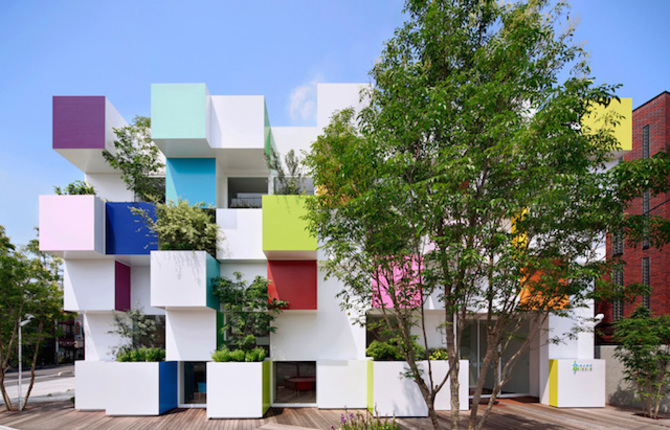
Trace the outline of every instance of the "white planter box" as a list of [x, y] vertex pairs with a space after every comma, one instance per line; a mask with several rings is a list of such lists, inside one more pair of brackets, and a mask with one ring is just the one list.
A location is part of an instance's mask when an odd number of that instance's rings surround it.
[[[368, 363], [368, 390], [372, 389], [372, 397], [368, 391], [368, 408], [376, 409], [381, 416], [412, 417], [428, 417], [428, 410], [417, 384], [411, 379], [403, 376], [409, 368], [406, 362], [372, 362]], [[460, 360], [459, 377], [460, 387], [459, 394], [460, 410], [468, 410], [468, 360]], [[450, 410], [450, 398], [449, 379], [438, 394], [435, 403], [435, 410]], [[440, 380], [448, 373], [448, 361], [433, 360], [431, 364], [434, 381]], [[419, 363], [424, 372], [424, 380], [428, 380], [428, 369], [426, 360]]]
[[[178, 404], [178, 362], [113, 362], [108, 364], [110, 370], [107, 386], [108, 393], [106, 411], [107, 415], [158, 415], [175, 408]], [[105, 390], [105, 387], [97, 387], [101, 390]]]
[[367, 387], [366, 385], [368, 360], [317, 360], [317, 388], [316, 386], [318, 407], [322, 409], [361, 409], [366, 407], [367, 397]]
[[219, 263], [205, 251], [151, 251], [151, 272], [150, 276], [151, 290], [151, 306], [161, 308], [201, 308], [208, 307], [219, 310], [219, 303], [212, 293], [212, 280], [219, 276]]
[[606, 364], [605, 360], [595, 359], [558, 359], [549, 361], [549, 405], [561, 408], [568, 408], [605, 407], [606, 399], [606, 385], [605, 374]]
[[107, 405], [108, 391], [102, 387], [108, 387], [108, 377], [110, 366], [114, 363], [103, 361], [75, 361], [75, 409], [87, 411], [92, 410], [105, 410]]
[[263, 416], [270, 406], [271, 396], [271, 383], [270, 376], [271, 361], [255, 362], [257, 363], [215, 362], [207, 362], [207, 418], [259, 418]]

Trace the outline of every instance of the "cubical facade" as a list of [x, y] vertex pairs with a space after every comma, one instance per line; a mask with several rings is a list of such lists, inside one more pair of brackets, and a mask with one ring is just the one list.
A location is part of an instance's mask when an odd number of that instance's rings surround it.
[[[130, 208], [139, 207], [153, 217], [153, 205], [135, 200], [118, 173], [105, 162], [102, 151], [114, 152], [115, 129], [128, 124], [105, 97], [53, 97], [53, 148], [79, 168], [98, 195], [40, 196], [40, 248], [64, 258], [64, 309], [84, 314], [85, 360], [75, 364], [77, 410], [104, 410], [111, 415], [156, 415], [177, 407], [205, 407], [209, 418], [261, 417], [269, 407], [376, 408], [382, 414], [401, 416], [427, 416], [427, 410], [416, 384], [400, 377], [404, 362], [374, 362], [365, 356], [369, 334], [341, 309], [337, 293], [343, 289], [338, 280], [324, 277], [317, 239], [306, 231], [304, 196], [274, 195], [273, 176], [265, 157], [274, 150], [282, 156], [291, 151], [308, 150], [335, 111], [359, 104], [360, 84], [319, 84], [317, 92], [317, 125], [313, 127], [275, 127], [270, 124], [263, 96], [211, 96], [205, 84], [156, 84], [151, 87], [152, 139], [165, 157], [165, 198], [202, 202], [216, 209], [216, 221], [223, 234], [215, 256], [203, 251], [158, 251], [155, 238]], [[540, 330], [531, 348], [518, 363], [512, 379], [505, 386], [504, 395], [530, 395], [556, 407], [604, 406], [604, 362], [593, 359], [593, 334], [585, 332], [558, 345], [547, 342], [547, 337], [570, 332], [577, 320], [552, 316]], [[274, 323], [278, 331], [262, 338], [270, 353], [263, 363], [215, 363], [210, 356], [222, 345], [222, 306], [212, 294], [212, 280], [219, 276], [231, 278], [236, 271], [250, 282], [258, 275], [269, 278], [269, 294], [290, 304]], [[113, 352], [121, 340], [111, 332], [115, 314], [136, 307], [155, 317], [163, 337], [167, 356], [164, 362], [116, 362]], [[486, 343], [484, 321], [474, 320], [465, 333], [461, 347], [460, 408], [468, 409], [468, 389], [477, 378]], [[442, 313], [438, 302], [427, 301], [426, 316], [435, 329], [428, 332], [428, 346], [437, 348], [445, 346], [445, 334], [437, 329]], [[443, 389], [436, 400], [437, 410], [450, 408], [449, 389]], [[435, 361], [433, 373], [446, 375], [447, 363]], [[585, 309], [584, 316], [592, 316], [593, 309]]]

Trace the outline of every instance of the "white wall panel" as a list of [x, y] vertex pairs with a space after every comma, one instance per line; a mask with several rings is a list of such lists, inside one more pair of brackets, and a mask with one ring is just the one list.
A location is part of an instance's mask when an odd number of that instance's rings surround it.
[[113, 312], [84, 312], [85, 355], [86, 361], [113, 361], [116, 360], [111, 350], [121, 345], [121, 338], [115, 334], [109, 333], [113, 328]]
[[211, 361], [211, 355], [217, 348], [217, 334], [216, 311], [206, 308], [202, 310], [167, 310], [166, 315], [166, 361]]
[[133, 266], [131, 269], [131, 307], [141, 307], [144, 314], [151, 315], [164, 315], [165, 311], [162, 309], [151, 307], [150, 267], [144, 266]]
[[346, 408], [366, 408], [367, 400], [367, 360], [319, 360], [317, 363], [317, 400], [319, 408], [343, 409]]
[[318, 360], [322, 359], [341, 360], [361, 360], [365, 358], [365, 328], [353, 324], [353, 319], [339, 308], [340, 300], [335, 296], [341, 289], [341, 285], [334, 277], [324, 281], [322, 268], [318, 270], [317, 298], [317, 311], [285, 311], [274, 321], [278, 331], [271, 335], [271, 356], [273, 360]]
[[111, 311], [115, 309], [115, 259], [90, 259], [88, 260], [64, 260], [64, 310], [69, 311]]

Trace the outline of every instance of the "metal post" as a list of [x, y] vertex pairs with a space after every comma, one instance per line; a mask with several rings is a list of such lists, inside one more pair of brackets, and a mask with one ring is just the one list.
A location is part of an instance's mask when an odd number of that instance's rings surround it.
[[19, 324], [18, 331], [18, 343], [19, 341], [18, 350], [18, 359], [19, 363], [18, 364], [19, 368], [18, 377], [18, 392], [19, 412], [21, 412], [23, 408], [22, 403], [22, 324]]

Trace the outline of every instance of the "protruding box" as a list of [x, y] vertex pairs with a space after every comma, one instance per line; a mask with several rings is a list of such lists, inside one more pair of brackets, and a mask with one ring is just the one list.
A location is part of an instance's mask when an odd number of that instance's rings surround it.
[[595, 359], [588, 360], [584, 359], [558, 359], [549, 361], [549, 405], [560, 408], [568, 408], [605, 407], [606, 399], [605, 360]]
[[69, 311], [110, 311], [114, 310], [123, 312], [130, 309], [130, 289], [131, 267], [110, 259], [94, 260], [65, 260], [64, 269], [64, 310]]
[[219, 302], [215, 297], [212, 290], [214, 279], [219, 276], [219, 263], [205, 251], [151, 251], [151, 306], [161, 308], [201, 308], [208, 307], [219, 310]]
[[210, 144], [210, 107], [211, 103], [206, 84], [152, 84], [151, 95], [152, 138], [166, 157], [192, 157], [207, 156], [212, 154]]
[[[389, 362], [372, 362], [368, 369], [368, 383], [368, 390], [372, 389], [372, 397], [368, 391], [368, 408], [373, 410], [381, 416], [414, 417], [428, 417], [428, 410], [417, 384], [411, 379], [403, 376], [409, 369], [407, 363], [403, 361], [391, 361]], [[468, 410], [469, 405], [468, 398], [468, 387], [469, 383], [468, 376], [469, 364], [468, 360], [460, 360], [458, 377], [460, 385], [459, 396], [459, 410]], [[449, 379], [435, 399], [435, 410], [451, 410], [450, 400]], [[448, 362], [441, 360], [430, 361], [434, 380], [440, 380], [447, 375], [449, 368]], [[418, 366], [423, 370], [424, 379], [427, 379], [428, 370], [426, 361], [421, 361]]]
[[288, 301], [288, 310], [317, 310], [317, 261], [291, 261], [279, 260], [277, 261], [268, 261], [268, 278], [270, 282], [268, 289], [268, 293], [276, 299]]
[[[596, 104], [591, 106], [591, 112], [581, 120], [581, 125], [591, 132], [596, 132], [601, 130], [606, 127], [609, 127], [607, 120], [615, 119], [619, 124], [612, 128], [613, 133], [621, 145], [620, 150], [613, 154], [613, 158], [617, 158], [632, 150], [632, 98], [621, 98], [619, 102], [613, 98], [608, 105], [604, 106]], [[612, 118], [613, 114], [617, 118]]]
[[227, 148], [256, 149], [263, 150], [266, 143], [265, 129], [266, 117], [265, 100], [264, 96], [250, 96], [229, 95], [225, 96], [211, 96], [213, 111], [218, 127], [216, 135], [210, 144], [214, 148]]
[[75, 367], [74, 371], [75, 379], [75, 409], [87, 411], [94, 410], [105, 410], [107, 406], [108, 391], [100, 387], [108, 387], [108, 378], [110, 370], [110, 362], [102, 361], [75, 361]]
[[51, 252], [62, 257], [73, 258], [85, 258], [100, 257], [104, 252], [104, 202], [92, 195], [65, 195], [61, 196], [39, 196], [39, 216], [40, 250]]
[[[271, 361], [240, 363], [227, 362], [223, 363], [211, 362], [207, 363], [207, 418], [261, 418], [270, 407], [271, 383]], [[239, 387], [245, 387], [241, 391]]]
[[167, 362], [117, 362], [108, 364], [110, 370], [109, 374], [108, 383], [105, 388], [99, 387], [98, 388], [109, 392], [107, 400], [106, 411], [107, 415], [159, 415], [177, 407], [178, 403], [178, 363], [166, 361]]
[[307, 196], [291, 195], [264, 195], [262, 199], [263, 221], [263, 249], [267, 257], [272, 259], [301, 260], [316, 260], [317, 239], [307, 229], [308, 224], [304, 217], [308, 214], [304, 203]]
[[266, 259], [262, 246], [262, 209], [217, 209], [217, 223], [221, 229], [225, 239], [219, 243], [217, 250], [217, 259], [222, 260], [264, 260]]
[[172, 308], [166, 311], [166, 360], [187, 361], [211, 361], [211, 355], [217, 348], [218, 335], [217, 330], [217, 311], [206, 308], [194, 310], [193, 309], [185, 310]]
[[105, 204], [106, 212], [106, 253], [114, 255], [149, 255], [151, 250], [157, 250], [157, 246], [158, 242], [156, 234], [149, 230], [141, 216], [133, 213], [131, 208], [136, 208], [144, 210], [147, 215], [155, 220], [155, 204], [143, 202], [131, 203], [111, 203], [109, 202]]
[[216, 173], [216, 158], [167, 158], [166, 163], [166, 199], [176, 202], [180, 199], [185, 200], [192, 204], [203, 203], [210, 207], [216, 207], [217, 186]]
[[103, 96], [53, 96], [53, 148], [85, 173], [110, 173], [115, 171], [103, 158], [102, 153], [105, 150], [115, 153], [113, 143], [116, 137], [113, 129], [127, 126], [126, 122], [110, 102]]

